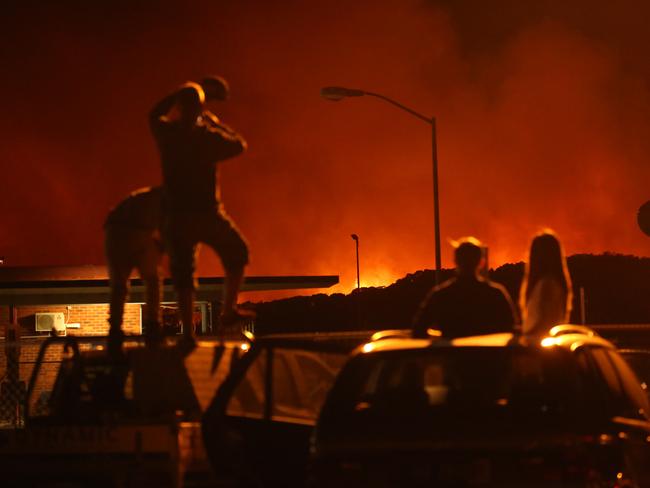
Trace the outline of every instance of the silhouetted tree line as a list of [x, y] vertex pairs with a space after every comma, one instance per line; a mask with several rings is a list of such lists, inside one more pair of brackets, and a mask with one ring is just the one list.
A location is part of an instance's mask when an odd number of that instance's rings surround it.
[[[411, 320], [421, 300], [434, 284], [434, 270], [422, 270], [405, 276], [389, 286], [362, 288], [347, 295], [341, 294], [303, 296], [253, 304], [257, 312], [256, 329], [259, 333], [277, 332], [293, 332], [388, 329], [410, 328]], [[568, 257], [568, 264], [573, 284], [573, 307], [571, 315], [571, 323], [581, 323], [580, 288], [584, 289], [585, 303], [585, 318], [587, 324], [619, 324], [650, 323], [650, 258], [641, 258], [633, 256], [606, 253], [601, 255], [579, 254]], [[502, 284], [509, 292], [514, 302], [518, 302], [519, 290], [524, 272], [524, 262], [506, 264], [488, 272], [491, 279]], [[441, 274], [443, 281], [453, 276], [454, 270], [444, 269]]]

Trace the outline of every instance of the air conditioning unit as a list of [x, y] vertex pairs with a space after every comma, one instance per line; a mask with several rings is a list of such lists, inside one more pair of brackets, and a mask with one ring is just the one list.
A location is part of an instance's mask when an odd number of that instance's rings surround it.
[[35, 330], [38, 332], [43, 332], [55, 330], [57, 335], [65, 335], [66, 331], [65, 319], [63, 313], [58, 312], [56, 313], [35, 313]]

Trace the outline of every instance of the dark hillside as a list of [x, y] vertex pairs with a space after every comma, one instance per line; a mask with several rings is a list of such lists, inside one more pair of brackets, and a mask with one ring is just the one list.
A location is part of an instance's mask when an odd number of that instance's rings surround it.
[[[281, 332], [398, 328], [407, 328], [421, 300], [434, 283], [434, 270], [422, 270], [406, 275], [388, 287], [355, 289], [350, 295], [337, 294], [329, 295], [321, 294], [305, 297], [297, 297], [253, 304], [258, 314], [256, 327], [259, 332]], [[571, 322], [580, 323], [579, 289], [584, 287], [586, 319], [587, 324], [603, 324], [650, 323], [650, 258], [611, 254], [594, 255], [583, 254], [570, 256], [568, 262], [574, 288], [574, 302]], [[489, 272], [491, 279], [504, 285], [516, 303], [525, 266], [521, 263], [507, 264]], [[442, 270], [442, 280], [453, 276], [453, 270]]]

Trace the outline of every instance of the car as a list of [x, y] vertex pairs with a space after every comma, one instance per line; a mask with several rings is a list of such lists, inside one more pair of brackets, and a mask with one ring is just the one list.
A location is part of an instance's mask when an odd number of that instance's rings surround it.
[[341, 370], [322, 407], [312, 437], [308, 483], [311, 488], [337, 487], [495, 487], [639, 487], [650, 486], [650, 406], [641, 382], [610, 341], [576, 328], [542, 339], [510, 334], [444, 339], [387, 338], [360, 346]]
[[[203, 442], [217, 481], [228, 486], [280, 487], [285, 486], [301, 487], [305, 485], [309, 450], [309, 441], [320, 409], [331, 386], [349, 354], [362, 341], [358, 334], [311, 334], [271, 335], [253, 338], [247, 351], [241, 356], [217, 391], [202, 419]], [[371, 334], [361, 333], [366, 341]]]
[[188, 353], [174, 345], [173, 341], [153, 348], [144, 347], [144, 337], [128, 335], [123, 354], [117, 357], [106, 355], [106, 336], [49, 337], [43, 342], [33, 366], [24, 406], [24, 426], [0, 430], [0, 466], [3, 487], [37, 486], [42, 487], [139, 487], [150, 486], [174, 488], [204, 487], [212, 478], [211, 468], [202, 448], [200, 419], [202, 410], [209, 404], [216, 388], [239, 357], [241, 347], [248, 344], [237, 341], [198, 341], [194, 350]]

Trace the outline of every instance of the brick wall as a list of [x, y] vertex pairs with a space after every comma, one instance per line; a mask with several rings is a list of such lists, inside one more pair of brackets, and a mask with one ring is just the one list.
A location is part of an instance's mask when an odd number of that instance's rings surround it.
[[[30, 398], [30, 410], [32, 415], [42, 415], [47, 413], [47, 398], [53, 387], [64, 353], [62, 344], [51, 344], [46, 350], [34, 387], [32, 396]], [[39, 352], [44, 341], [39, 338], [29, 338], [20, 340], [19, 355], [19, 380], [27, 387], [35, 365]], [[0, 396], [0, 427], [5, 426], [11, 418], [11, 408], [5, 408], [12, 404], [17, 396]], [[7, 350], [17, 346], [13, 344], [3, 344], [0, 348], [0, 377], [4, 377], [7, 365]], [[84, 350], [91, 348], [91, 344], [81, 344], [79, 349]], [[69, 351], [66, 356], [70, 357], [73, 351]]]
[[7, 306], [0, 306], [0, 327], [1, 325], [2, 329], [0, 332], [0, 337], [4, 337], [5, 331], [5, 325], [10, 322], [9, 321], [9, 307]]
[[[67, 336], [103, 336], [108, 334], [108, 304], [95, 304], [93, 305], [79, 305], [17, 306], [16, 311], [20, 331], [19, 368], [19, 380], [28, 385], [38, 353], [45, 339], [50, 336], [50, 332], [35, 332], [35, 313], [63, 313], [65, 323], [80, 323], [80, 328], [67, 328]], [[63, 355], [63, 350], [60, 343], [49, 347], [45, 356], [31, 397], [30, 408], [32, 414], [46, 413], [44, 400], [52, 389]], [[126, 333], [138, 335], [142, 333], [141, 318], [141, 305], [127, 303], [125, 307], [123, 329]], [[0, 379], [6, 379], [7, 365], [7, 346], [15, 347], [0, 339]], [[12, 401], [4, 397], [0, 397], [0, 429], [12, 418], [4, 407], [11, 407]], [[9, 306], [0, 306], [0, 338], [4, 338], [7, 326], [10, 322]], [[198, 334], [201, 327], [202, 304], [196, 303], [195, 321]], [[177, 320], [176, 313], [171, 307], [167, 307], [170, 320]], [[92, 347], [90, 343], [82, 343], [79, 347], [83, 350]], [[39, 397], [42, 404], [39, 408]]]
[[[21, 337], [36, 336], [46, 336], [50, 334], [35, 331], [35, 314], [47, 312], [63, 312], [66, 323], [80, 323], [80, 328], [67, 330], [68, 335], [106, 335], [108, 331], [108, 304], [94, 304], [92, 305], [71, 305], [68, 310], [65, 305], [23, 306], [17, 307], [18, 320], [20, 327]], [[141, 316], [139, 304], [126, 303], [123, 321], [123, 330], [128, 334], [141, 334]], [[5, 327], [9, 322], [9, 307], [4, 306], [0, 308], [0, 336], [4, 337]]]
[[[108, 331], [108, 304], [94, 304], [92, 305], [72, 305], [20, 306], [16, 308], [21, 337], [19, 361], [19, 379], [27, 384], [31, 375], [39, 351], [44, 339], [50, 336], [49, 332], [35, 332], [35, 313], [62, 312], [66, 323], [80, 323], [80, 328], [68, 328], [66, 334], [80, 336], [106, 335]], [[37, 403], [42, 394], [51, 391], [62, 357], [62, 346], [57, 344], [48, 348], [31, 398], [30, 407], [32, 411], [39, 410]], [[141, 316], [139, 304], [125, 304], [123, 330], [128, 334], [141, 334]], [[0, 337], [4, 338], [7, 326], [10, 321], [9, 306], [1, 306], [0, 311]], [[0, 344], [0, 378], [4, 377], [7, 368], [6, 345], [3, 340]], [[6, 413], [0, 404], [0, 425], [6, 418]], [[7, 403], [7, 398], [0, 399]]]
[[[34, 413], [35, 408], [41, 411], [43, 407], [38, 408], [37, 404], [41, 398], [42, 393], [51, 391], [59, 368], [60, 362], [63, 356], [63, 349], [62, 345], [56, 344], [50, 346], [46, 351], [43, 362], [41, 366], [37, 380], [34, 386], [34, 391], [30, 400], [30, 410]], [[32, 373], [36, 359], [42, 343], [41, 339], [22, 340], [20, 352], [20, 379], [28, 383]], [[0, 358], [4, 360], [3, 354]]]

